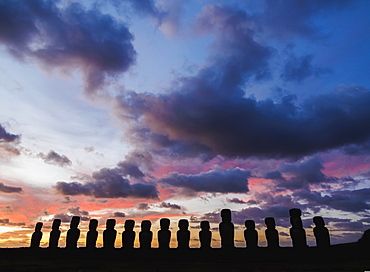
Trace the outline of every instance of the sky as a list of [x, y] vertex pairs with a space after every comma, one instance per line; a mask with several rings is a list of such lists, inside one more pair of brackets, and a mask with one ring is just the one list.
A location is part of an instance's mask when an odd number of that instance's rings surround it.
[[72, 216], [81, 216], [79, 245], [84, 246], [89, 219], [99, 219], [99, 247], [107, 218], [116, 218], [118, 235], [115, 247], [120, 247], [124, 221], [130, 219], [135, 220], [138, 234], [141, 220], [151, 220], [155, 247], [160, 218], [171, 218], [172, 247], [176, 247], [177, 220], [188, 219], [190, 223], [191, 247], [199, 247], [199, 221], [210, 220], [213, 236], [212, 247], [220, 247], [218, 230], [221, 209], [231, 208], [235, 232], [235, 245], [245, 247], [243, 234], [245, 220], [255, 220], [259, 238], [259, 246], [266, 246], [264, 217], [274, 217], [282, 246], [292, 246], [289, 234], [289, 208], [302, 209], [302, 218], [309, 245], [315, 245], [312, 217], [322, 215], [330, 232], [332, 244], [355, 242], [370, 225], [370, 19], [370, 2], [365, 0], [296, 1], [290, 0], [251, 0], [241, 1], [201, 0], [49, 1], [43, 0], [25, 1], [0, 0], [0, 247], [27, 247], [36, 222], [44, 222], [42, 246], [47, 248], [52, 219], [62, 219], [60, 247], [65, 245], [65, 236]]

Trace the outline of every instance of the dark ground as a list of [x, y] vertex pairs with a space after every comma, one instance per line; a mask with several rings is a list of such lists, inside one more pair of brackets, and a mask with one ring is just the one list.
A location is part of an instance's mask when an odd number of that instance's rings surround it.
[[264, 248], [258, 248], [254, 250], [239, 248], [229, 251], [220, 249], [204, 250], [197, 249], [183, 250], [172, 249], [165, 251], [157, 249], [143, 250], [138, 249], [130, 250], [119, 249], [109, 250], [100, 249], [90, 250], [83, 248], [74, 250], [60, 249], [53, 250], [43, 249], [32, 250], [28, 248], [8, 249], [0, 249], [0, 272], [7, 272], [47, 272], [57, 272], [62, 271], [85, 272], [148, 271], [146, 272], [189, 271], [195, 272], [202, 271], [231, 271], [235, 272], [250, 271], [357, 271], [370, 271], [370, 251], [351, 246], [334, 246], [325, 249], [311, 248], [300, 250], [289, 248], [282, 248], [275, 250]]

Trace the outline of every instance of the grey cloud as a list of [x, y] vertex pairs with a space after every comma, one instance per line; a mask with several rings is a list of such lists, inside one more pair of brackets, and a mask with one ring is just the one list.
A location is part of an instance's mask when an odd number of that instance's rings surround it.
[[96, 172], [94, 172], [92, 176], [92, 180], [84, 183], [74, 182], [69, 183], [61, 181], [57, 183], [54, 187], [57, 192], [66, 195], [81, 195], [92, 196], [98, 198], [118, 198], [120, 197], [125, 198], [129, 197], [140, 198], [158, 198], [158, 191], [154, 185], [146, 183], [136, 183], [130, 184], [129, 180], [123, 178], [120, 169], [110, 169], [104, 168]]
[[50, 150], [48, 154], [46, 155], [42, 153], [41, 152], [38, 156], [42, 158], [43, 159], [45, 163], [57, 165], [61, 167], [69, 166], [73, 164], [72, 163], [70, 159], [67, 156], [58, 154], [58, 153], [53, 150]]
[[71, 220], [73, 216], [74, 215], [70, 215], [66, 213], [58, 213], [54, 215], [53, 218], [54, 219], [60, 219], [61, 221], [61, 222], [65, 223], [69, 223]]
[[24, 226], [27, 225], [23, 222], [15, 223], [12, 222], [8, 219], [0, 219], [0, 224], [10, 226]]
[[125, 213], [121, 212], [114, 212], [112, 216], [115, 217], [126, 217]]
[[181, 174], [174, 172], [169, 174], [167, 177], [159, 179], [158, 182], [168, 184], [172, 186], [186, 188], [198, 192], [204, 192], [235, 193], [248, 192], [248, 179], [252, 174], [248, 171], [242, 169], [236, 168], [234, 169], [220, 169], [212, 170], [208, 172], [203, 172], [199, 174], [193, 175], [189, 175]]
[[173, 204], [166, 202], [161, 202], [159, 205], [160, 208], [165, 208], [176, 209], [180, 210], [182, 209], [181, 206], [177, 205], [178, 204]]
[[8, 186], [1, 182], [0, 183], [0, 192], [7, 193], [22, 193], [23, 191], [24, 190], [20, 187], [16, 187]]
[[237, 198], [233, 198], [231, 199], [227, 199], [228, 202], [231, 203], [243, 204], [247, 204], [249, 202], [246, 202], [241, 199]]
[[139, 210], [148, 210], [150, 207], [148, 203], [140, 203], [136, 205], [136, 208]]
[[[37, 0], [33, 1], [3, 1], [0, 5], [0, 41], [11, 55], [21, 60], [28, 59], [34, 59], [41, 64], [47, 67], [66, 68], [74, 68], [82, 72], [85, 83], [85, 90], [90, 93], [99, 91], [109, 79], [114, 79], [129, 68], [135, 62], [136, 54], [132, 44], [133, 36], [125, 25], [115, 20], [112, 16], [101, 13], [98, 9], [94, 8], [87, 10], [79, 3], [74, 2], [62, 5], [56, 1], [48, 1]], [[38, 47], [33, 46], [37, 43]]]
[[8, 142], [6, 143], [13, 142], [14, 142], [20, 139], [20, 135], [12, 134], [6, 131], [4, 127], [0, 124], [0, 143], [3, 142]]

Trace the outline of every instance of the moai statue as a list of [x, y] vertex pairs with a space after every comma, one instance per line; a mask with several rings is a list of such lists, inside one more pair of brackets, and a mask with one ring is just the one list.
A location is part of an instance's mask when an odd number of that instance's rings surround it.
[[330, 237], [328, 229], [325, 227], [325, 223], [323, 218], [320, 216], [315, 216], [313, 219], [314, 224], [316, 225], [313, 230], [316, 241], [317, 248], [318, 247], [325, 247], [330, 246]]
[[292, 240], [293, 246], [293, 247], [298, 248], [303, 248], [307, 247], [306, 234], [306, 233], [303, 227], [301, 217], [300, 219], [301, 214], [301, 210], [299, 209], [291, 209], [289, 210], [290, 216], [290, 221], [292, 226], [290, 229], [290, 235]]
[[178, 249], [189, 249], [190, 235], [190, 231], [188, 230], [189, 224], [188, 220], [184, 219], [180, 219], [178, 223], [179, 230], [177, 231], [177, 235]]
[[106, 228], [103, 232], [103, 248], [108, 249], [114, 249], [115, 242], [116, 238], [117, 231], [114, 228], [116, 224], [116, 220], [114, 219], [107, 219], [106, 224]]
[[61, 222], [61, 220], [59, 219], [54, 219], [52, 226], [52, 230], [50, 233], [49, 244], [49, 248], [58, 248], [58, 243], [60, 236], [61, 232], [59, 229]]
[[148, 220], [143, 220], [141, 223], [141, 231], [139, 234], [140, 249], [150, 249], [151, 247], [152, 240], [153, 234], [151, 230], [151, 222]]
[[66, 243], [66, 248], [72, 249], [76, 249], [77, 247], [77, 243], [80, 235], [80, 231], [78, 228], [78, 226], [80, 222], [80, 217], [78, 216], [73, 216], [70, 223], [70, 228], [67, 232]]
[[129, 249], [133, 249], [134, 247], [134, 243], [136, 234], [134, 230], [135, 225], [135, 221], [133, 220], [126, 220], [124, 226], [125, 230], [122, 234], [122, 248]]
[[201, 249], [210, 249], [211, 247], [212, 232], [210, 230], [210, 226], [209, 221], [201, 221], [200, 224], [201, 231], [199, 232], [200, 246]]
[[38, 222], [35, 227], [35, 230], [33, 234], [32, 235], [30, 246], [32, 248], [39, 248], [40, 246], [40, 242], [42, 238], [42, 234], [43, 235], [41, 231], [43, 224], [42, 222]]
[[230, 209], [222, 209], [221, 211], [221, 215], [222, 221], [219, 225], [219, 229], [221, 240], [221, 247], [224, 249], [230, 249], [234, 248], [234, 225], [231, 221], [231, 213]]
[[171, 238], [171, 232], [169, 229], [170, 224], [170, 220], [167, 218], [163, 218], [161, 219], [160, 220], [160, 229], [158, 232], [158, 240], [159, 248], [162, 249], [169, 249], [170, 242]]
[[269, 217], [265, 218], [265, 223], [267, 227], [267, 228], [265, 231], [266, 238], [267, 242], [267, 247], [270, 248], [278, 248], [279, 246], [279, 237], [278, 232], [275, 227], [276, 227], [275, 221], [273, 217]]
[[362, 248], [368, 250], [370, 249], [370, 229], [366, 229], [361, 238], [358, 240], [357, 245]]
[[244, 232], [244, 236], [246, 243], [247, 248], [257, 248], [258, 246], [258, 233], [255, 228], [255, 222], [252, 220], [246, 220], [245, 223], [246, 228], [247, 228]]
[[97, 227], [98, 225], [98, 220], [94, 219], [91, 219], [89, 223], [89, 231], [87, 232], [86, 241], [86, 247], [90, 249], [95, 248], [96, 248], [96, 243], [98, 235]]

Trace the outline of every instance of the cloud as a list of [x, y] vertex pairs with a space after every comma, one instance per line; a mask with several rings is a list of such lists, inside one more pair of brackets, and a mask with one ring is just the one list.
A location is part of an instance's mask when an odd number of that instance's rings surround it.
[[42, 153], [39, 153], [39, 155], [37, 155], [43, 159], [45, 163], [50, 164], [59, 165], [57, 166], [63, 167], [72, 165], [72, 163], [71, 161], [67, 156], [58, 154], [54, 150], [50, 150], [48, 154], [46, 155]]
[[61, 222], [65, 223], [69, 223], [71, 220], [73, 216], [74, 215], [70, 215], [66, 213], [58, 213], [54, 215], [53, 218], [54, 219], [60, 219], [61, 221]]
[[136, 205], [136, 209], [141, 210], [148, 210], [150, 207], [148, 203], [140, 203]]
[[178, 204], [173, 204], [166, 202], [161, 202], [158, 207], [163, 208], [177, 209], [180, 210], [182, 209], [181, 206], [177, 205]]
[[205, 192], [234, 193], [241, 193], [248, 192], [248, 179], [251, 175], [251, 172], [238, 168], [233, 169], [218, 169], [193, 175], [180, 174], [176, 172], [169, 173], [167, 177], [159, 179], [158, 182], [167, 184], [176, 187], [180, 187], [192, 190], [196, 192]]
[[1, 225], [14, 226], [24, 226], [27, 225], [23, 222], [15, 223], [9, 221], [11, 220], [7, 219], [0, 219], [0, 223]]
[[0, 143], [3, 142], [8, 142], [6, 143], [13, 142], [14, 142], [20, 139], [20, 135], [12, 134], [6, 131], [4, 127], [0, 124]]
[[125, 213], [121, 212], [114, 212], [112, 216], [115, 217], [126, 217]]
[[306, 78], [312, 76], [318, 76], [322, 73], [327, 72], [325, 69], [312, 65], [312, 61], [313, 57], [312, 55], [307, 55], [300, 57], [290, 56], [286, 62], [284, 66], [283, 71], [281, 75], [281, 78], [287, 81], [292, 81], [300, 83], [302, 81]]
[[135, 62], [136, 54], [132, 44], [134, 38], [126, 26], [107, 14], [103, 14], [95, 7], [87, 10], [79, 2], [63, 3], [56, 1], [5, 1], [0, 4], [0, 25], [5, 26], [0, 29], [0, 42], [12, 56], [20, 60], [31, 59], [48, 68], [58, 68], [64, 71], [75, 69], [82, 73], [85, 84], [85, 92], [94, 93], [103, 88], [110, 80], [114, 79], [127, 70]]
[[231, 199], [227, 199], [227, 202], [232, 203], [241, 204], [245, 204], [249, 203], [244, 201], [244, 200], [237, 198], [233, 198]]
[[104, 168], [92, 174], [92, 180], [84, 183], [76, 182], [71, 182], [69, 183], [61, 181], [57, 183], [54, 187], [57, 192], [64, 195], [81, 195], [92, 196], [96, 198], [118, 198], [120, 197], [125, 198], [129, 197], [136, 198], [158, 198], [158, 191], [154, 185], [147, 183], [136, 183], [130, 184], [129, 180], [122, 177], [121, 170], [117, 168], [111, 169]]
[[8, 186], [1, 182], [0, 183], [0, 192], [7, 193], [23, 193], [23, 189], [20, 187], [16, 187]]

